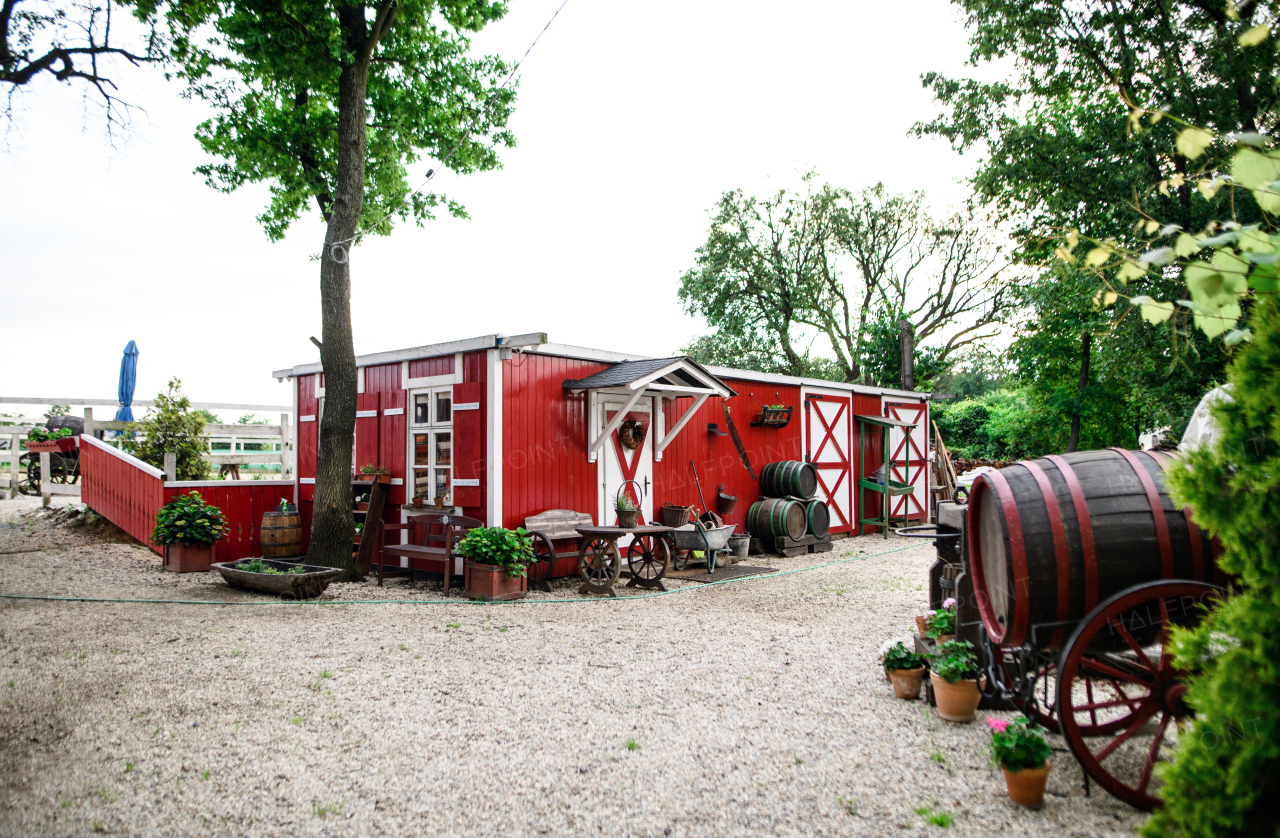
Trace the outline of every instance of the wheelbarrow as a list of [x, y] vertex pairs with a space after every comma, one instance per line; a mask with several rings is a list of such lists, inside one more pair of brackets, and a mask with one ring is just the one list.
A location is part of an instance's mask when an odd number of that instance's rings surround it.
[[708, 572], [714, 572], [719, 552], [727, 549], [729, 538], [736, 526], [728, 525], [717, 527], [705, 527], [701, 521], [696, 521], [692, 524], [672, 530], [670, 536], [673, 542], [674, 565], [676, 570], [685, 570], [694, 551], [704, 551]]

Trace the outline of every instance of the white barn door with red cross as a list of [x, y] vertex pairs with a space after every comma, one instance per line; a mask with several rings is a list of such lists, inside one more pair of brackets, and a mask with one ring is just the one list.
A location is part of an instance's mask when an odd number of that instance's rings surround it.
[[827, 503], [830, 515], [830, 529], [831, 533], [852, 532], [856, 518], [854, 502], [851, 448], [851, 403], [848, 393], [806, 388], [802, 391], [804, 407], [805, 460], [815, 466], [818, 482], [818, 497]]
[[[622, 442], [620, 430], [615, 430], [601, 448], [599, 457], [601, 480], [598, 526], [613, 526], [617, 525], [616, 500], [620, 489], [636, 503], [640, 510], [640, 524], [652, 522], [653, 439], [652, 428], [651, 400], [645, 399], [630, 410], [624, 420], [637, 422], [643, 430], [644, 436], [642, 444], [634, 450], [628, 449]], [[600, 429], [601, 433], [625, 404], [625, 398], [611, 404], [607, 397], [601, 397]], [[630, 535], [618, 540], [619, 547], [630, 545]]]
[[909, 495], [891, 496], [890, 517], [900, 518], [904, 517], [927, 521], [930, 502], [929, 472], [926, 454], [928, 442], [928, 417], [927, 402], [885, 398], [883, 402], [883, 415], [890, 418], [913, 423], [909, 436], [902, 429], [892, 428], [890, 434], [890, 458], [892, 465], [892, 479], [913, 486], [913, 493]]

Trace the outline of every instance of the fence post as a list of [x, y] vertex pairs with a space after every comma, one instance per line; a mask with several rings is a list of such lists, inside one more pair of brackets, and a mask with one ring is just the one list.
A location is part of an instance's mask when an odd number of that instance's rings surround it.
[[21, 435], [18, 431], [10, 435], [9, 463], [10, 475], [9, 495], [10, 499], [18, 497], [18, 484], [21, 470], [20, 469], [19, 459], [21, 454], [21, 444], [20, 446]]
[[93, 438], [95, 435], [94, 431], [93, 408], [91, 407], [85, 407], [83, 411], [84, 417], [84, 427], [83, 434]]
[[51, 483], [51, 465], [50, 452], [40, 452], [39, 458], [40, 466], [40, 488], [42, 499], [42, 506], [47, 507], [50, 505], [51, 495], [43, 490], [46, 482]]
[[165, 452], [163, 455], [163, 467], [166, 477], [166, 481], [176, 481], [176, 453], [172, 452]]
[[283, 412], [280, 416], [281, 442], [280, 460], [281, 466], [281, 479], [288, 479], [292, 471], [291, 465], [290, 448], [290, 437], [289, 414]]

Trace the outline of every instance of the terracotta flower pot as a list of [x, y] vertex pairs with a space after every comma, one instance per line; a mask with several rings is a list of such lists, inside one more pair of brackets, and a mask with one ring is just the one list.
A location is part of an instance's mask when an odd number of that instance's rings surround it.
[[948, 682], [934, 673], [930, 673], [938, 714], [945, 720], [960, 723], [972, 722], [981, 697], [976, 680], [960, 680], [953, 684]]
[[925, 671], [925, 666], [912, 669], [902, 669], [894, 670], [889, 673], [895, 694], [899, 698], [905, 700], [915, 700], [919, 695]]
[[921, 638], [927, 638], [927, 616], [916, 616], [915, 619], [917, 627], [918, 635]]
[[1043, 804], [1043, 800], [1047, 779], [1050, 769], [1050, 763], [1046, 762], [1044, 766], [1037, 768], [1031, 768], [1013, 772], [1003, 769], [1009, 796], [1014, 803], [1031, 808], [1040, 808]]
[[954, 641], [956, 636], [953, 634], [947, 634], [945, 635], [939, 635], [935, 641], [938, 646], [944, 643]]
[[423, 504], [423, 498], [419, 497], [414, 497], [411, 502], [413, 508], [418, 509], [422, 508]]
[[163, 550], [163, 570], [177, 572], [201, 572], [209, 570], [214, 561], [215, 547], [213, 543], [201, 545], [185, 544], [166, 545]]

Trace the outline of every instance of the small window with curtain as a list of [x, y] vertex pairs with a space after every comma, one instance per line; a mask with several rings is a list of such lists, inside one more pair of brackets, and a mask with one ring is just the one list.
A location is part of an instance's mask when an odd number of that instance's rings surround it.
[[449, 497], [452, 493], [452, 387], [443, 387], [411, 393], [413, 420], [409, 429], [410, 460], [412, 473], [412, 492], [429, 499], [441, 496]]

